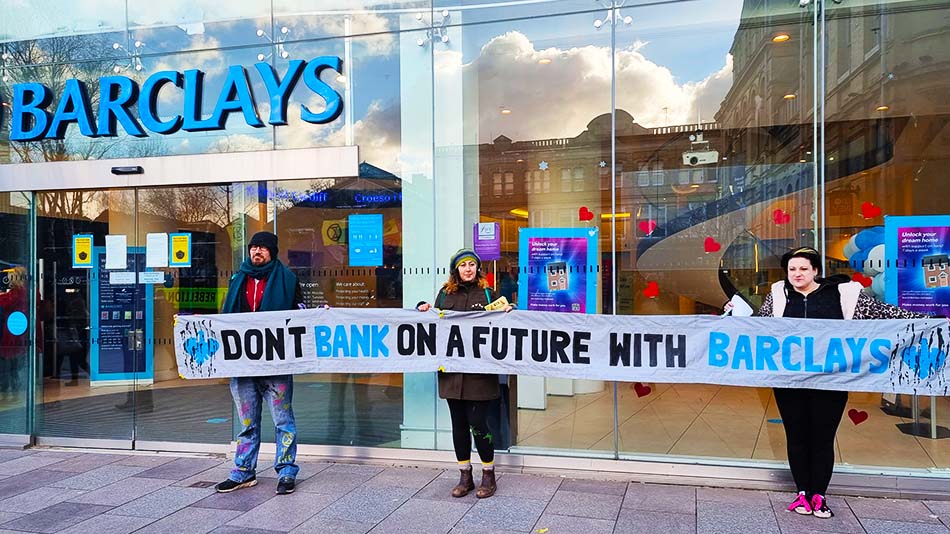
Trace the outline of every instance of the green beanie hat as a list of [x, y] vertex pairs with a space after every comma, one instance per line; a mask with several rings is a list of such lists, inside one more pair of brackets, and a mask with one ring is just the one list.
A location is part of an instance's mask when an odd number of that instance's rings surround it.
[[481, 259], [472, 249], [462, 248], [457, 251], [451, 258], [449, 266], [451, 271], [456, 269], [462, 261], [473, 260], [476, 262], [477, 269], [481, 269]]

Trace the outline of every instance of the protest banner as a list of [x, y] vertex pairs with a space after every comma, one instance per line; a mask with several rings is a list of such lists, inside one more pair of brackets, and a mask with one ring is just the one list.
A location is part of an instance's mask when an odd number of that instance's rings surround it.
[[950, 350], [950, 324], [944, 319], [846, 321], [842, 320], [700, 316], [618, 316], [519, 311], [509, 313], [352, 309], [339, 308], [236, 314], [180, 316], [175, 321], [175, 345], [180, 374], [187, 379], [308, 373], [402, 373], [443, 371], [665, 383], [699, 383], [744, 386], [802, 387], [835, 390], [908, 393], [943, 396], [950, 394], [947, 354]]

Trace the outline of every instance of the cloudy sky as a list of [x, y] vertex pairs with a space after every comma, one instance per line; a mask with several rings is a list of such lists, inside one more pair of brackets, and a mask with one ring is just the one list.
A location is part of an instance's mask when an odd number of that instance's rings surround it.
[[[611, 70], [611, 32], [608, 24], [596, 29], [594, 22], [603, 19], [606, 11], [537, 18], [535, 14], [561, 11], [597, 3], [572, 1], [527, 3], [515, 8], [474, 9], [471, 2], [459, 2], [467, 8], [450, 12], [451, 23], [449, 43], [415, 43], [424, 37], [428, 14], [419, 22], [411, 8], [429, 3], [408, 0], [389, 2], [392, 12], [357, 12], [350, 17], [352, 32], [366, 34], [352, 39], [352, 61], [343, 68], [353, 89], [347, 100], [353, 118], [352, 134], [367, 161], [398, 173], [405, 128], [419, 128], [416, 111], [435, 104], [437, 117], [449, 116], [457, 122], [458, 102], [464, 101], [469, 111], [465, 122], [453, 126], [466, 129], [466, 138], [485, 143], [502, 134], [518, 141], [578, 136], [594, 117], [610, 111], [611, 80], [615, 72], [617, 107], [630, 113], [637, 123], [649, 127], [711, 120], [732, 82], [732, 60], [728, 53], [739, 22], [742, 0], [696, 0], [658, 6], [624, 8], [621, 15], [631, 17], [630, 24], [619, 23], [615, 35], [615, 67]], [[206, 72], [205, 113], [210, 114], [228, 64], [247, 66], [261, 117], [268, 116], [267, 95], [253, 66], [258, 54], [271, 55], [275, 49], [255, 32], [262, 28], [270, 32], [269, 20], [257, 1], [241, 0], [225, 4], [209, 0], [154, 2], [129, 0], [129, 19], [137, 26], [132, 37], [145, 43], [144, 53], [164, 55], [145, 59], [142, 78], [155, 71], [200, 69]], [[173, 152], [265, 149], [273, 146], [296, 147], [345, 144], [346, 138], [344, 117], [329, 125], [309, 125], [298, 120], [301, 103], [319, 111], [323, 103], [300, 82], [290, 101], [289, 126], [258, 130], [245, 126], [238, 113], [231, 116], [226, 132], [190, 134], [183, 132], [165, 140]], [[286, 24], [288, 40], [338, 36], [344, 32], [343, 15], [316, 12], [340, 5], [339, 1], [278, 0], [276, 32]], [[62, 7], [76, 27], [111, 24], [101, 13], [125, 6], [124, 0], [101, 0]], [[342, 38], [288, 43], [289, 59], [308, 59], [321, 55], [345, 56]], [[165, 115], [180, 112], [181, 94], [166, 88], [159, 108]], [[325, 71], [322, 78], [343, 94], [344, 82], [333, 72]], [[346, 5], [353, 9], [378, 4], [378, 0], [356, 0]], [[503, 21], [484, 22], [501, 13], [512, 18]], [[231, 50], [187, 51], [249, 45]], [[286, 71], [286, 61], [275, 61], [279, 73]], [[55, 17], [55, 11], [45, 10], [47, 19]], [[429, 94], [434, 77], [436, 95]]]

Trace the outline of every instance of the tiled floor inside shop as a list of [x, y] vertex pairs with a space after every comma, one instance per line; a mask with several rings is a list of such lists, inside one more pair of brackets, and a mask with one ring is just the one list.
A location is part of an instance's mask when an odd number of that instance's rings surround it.
[[[618, 383], [619, 407], [620, 449], [622, 453], [694, 456], [782, 461], [786, 459], [784, 430], [770, 389], [731, 387], [692, 384], [684, 385]], [[911, 420], [888, 415], [881, 411], [881, 394], [852, 393], [837, 436], [838, 462], [848, 464], [919, 468], [950, 468], [950, 439], [933, 439], [903, 434], [895, 425]], [[601, 392], [566, 397], [548, 396], [546, 410], [519, 410], [519, 446], [534, 448], [613, 450], [613, 386], [608, 382]], [[950, 398], [938, 398], [937, 403], [937, 422], [943, 426], [950, 426]], [[920, 405], [929, 410], [929, 398], [923, 398]], [[846, 413], [853, 409], [854, 421]]]

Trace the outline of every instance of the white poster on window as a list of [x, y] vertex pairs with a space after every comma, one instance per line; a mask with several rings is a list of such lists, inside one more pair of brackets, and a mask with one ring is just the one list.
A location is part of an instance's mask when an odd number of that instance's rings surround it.
[[151, 268], [167, 267], [169, 255], [168, 234], [164, 233], [148, 233], [146, 237], [146, 267]]
[[127, 258], [127, 235], [108, 235], [105, 237], [106, 251], [106, 269], [128, 269]]

